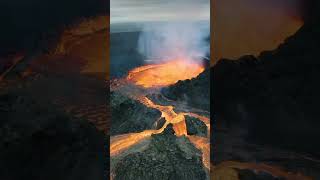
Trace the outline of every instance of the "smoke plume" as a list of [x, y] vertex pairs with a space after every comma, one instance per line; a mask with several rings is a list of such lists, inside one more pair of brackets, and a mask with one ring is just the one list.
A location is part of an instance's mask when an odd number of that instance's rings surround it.
[[211, 22], [207, 21], [195, 22], [174, 22], [152, 23], [146, 23], [144, 26], [139, 38], [138, 45], [138, 51], [147, 58], [145, 60], [154, 61], [167, 61], [179, 59], [187, 60], [192, 61], [203, 59], [209, 52], [210, 44], [209, 40], [210, 34], [210, 23]]

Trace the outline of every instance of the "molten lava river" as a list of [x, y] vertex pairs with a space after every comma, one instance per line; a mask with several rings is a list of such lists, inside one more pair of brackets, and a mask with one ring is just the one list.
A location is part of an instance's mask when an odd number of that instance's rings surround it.
[[[122, 157], [131, 152], [136, 152], [144, 149], [152, 134], [157, 134], [162, 132], [169, 123], [173, 124], [173, 128], [176, 136], [187, 136], [192, 144], [196, 145], [194, 146], [203, 152], [203, 163], [209, 173], [210, 165], [210, 156], [209, 135], [205, 139], [204, 137], [192, 136], [187, 135], [185, 119], [185, 115], [197, 117], [207, 125], [208, 130], [210, 130], [210, 121], [208, 117], [203, 116], [187, 112], [176, 113], [174, 110], [174, 106], [164, 106], [156, 104], [148, 98], [147, 98], [145, 93], [138, 93], [142, 91], [135, 91], [134, 88], [138, 89], [143, 90], [143, 92], [149, 91], [154, 93], [154, 89], [157, 89], [174, 84], [180, 80], [192, 79], [198, 76], [204, 69], [203, 65], [193, 62], [178, 60], [173, 61], [168, 61], [161, 64], [154, 64], [142, 66], [131, 70], [126, 78], [118, 81], [121, 81], [121, 87], [111, 87], [111, 89], [115, 90], [127, 95], [132, 98], [137, 100], [148, 107], [156, 109], [162, 112], [162, 116], [166, 121], [162, 128], [158, 130], [148, 130], [138, 133], [121, 134], [121, 135], [112, 136], [110, 140], [110, 154], [111, 158], [117, 159], [117, 157]], [[111, 159], [111, 179], [113, 179], [113, 163]], [[132, 83], [134, 87], [132, 89]]]

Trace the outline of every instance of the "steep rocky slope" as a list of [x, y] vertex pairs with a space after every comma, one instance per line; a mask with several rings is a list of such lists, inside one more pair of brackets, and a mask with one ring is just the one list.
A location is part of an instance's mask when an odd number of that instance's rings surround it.
[[116, 175], [114, 180], [141, 179], [139, 180], [160, 179], [167, 179], [171, 180], [180, 179], [189, 180], [202, 179], [206, 179], [206, 175], [201, 159], [201, 152], [194, 147], [187, 139], [186, 137], [177, 137], [173, 134], [175, 133], [171, 125], [168, 125], [166, 129], [160, 134], [152, 135], [150, 144], [147, 149], [142, 152], [131, 154], [127, 156], [118, 163], [118, 168], [116, 168]]
[[112, 117], [112, 121], [110, 131], [110, 135], [114, 135], [130, 133], [135, 132], [142, 132], [143, 130], [154, 129], [156, 128], [156, 121], [161, 118], [161, 111], [147, 107], [143, 104], [136, 100], [131, 99], [116, 92], [111, 92], [110, 99], [111, 113]]
[[168, 87], [162, 88], [161, 93], [167, 98], [175, 101], [179, 101], [183, 102], [187, 104], [191, 107], [197, 108], [205, 110], [209, 110], [210, 108], [210, 100], [209, 102], [210, 96], [210, 69], [208, 68], [198, 76], [197, 77], [190, 80], [180, 81], [179, 81], [175, 84]]

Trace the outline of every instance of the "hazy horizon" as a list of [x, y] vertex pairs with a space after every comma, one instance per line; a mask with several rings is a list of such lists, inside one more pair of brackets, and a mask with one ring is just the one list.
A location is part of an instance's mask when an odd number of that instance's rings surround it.
[[[115, 23], [110, 26], [110, 33], [128, 32], [138, 32], [144, 30], [145, 30], [146, 25], [153, 25], [162, 24], [166, 24], [171, 22], [172, 23], [174, 21], [158, 21], [156, 22], [143, 22], [135, 23], [137, 22], [123, 23]], [[203, 24], [210, 24], [210, 20], [199, 20], [197, 21], [193, 21], [189, 22], [185, 21], [180, 21], [176, 23], [183, 23], [198, 24], [196, 23]]]
[[187, 21], [191, 22], [202, 21], [207, 21], [209, 24], [210, 18], [210, 0], [200, 0], [196, 1], [192, 0], [141, 0], [137, 1], [127, 0], [110, 0], [110, 18], [111, 32], [117, 32], [136, 31], [142, 28], [143, 25], [147, 23], [170, 22], [175, 22], [173, 21], [182, 22]]

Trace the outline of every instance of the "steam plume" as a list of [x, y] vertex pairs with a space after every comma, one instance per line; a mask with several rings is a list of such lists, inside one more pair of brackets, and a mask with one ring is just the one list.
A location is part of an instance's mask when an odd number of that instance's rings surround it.
[[210, 41], [209, 43], [210, 30], [210, 26], [209, 22], [204, 21], [198, 22], [183, 22], [149, 23], [144, 25], [142, 33], [140, 35], [138, 43], [138, 51], [148, 59], [146, 60], [159, 61], [164, 61], [177, 59], [192, 60], [197, 60], [202, 59], [209, 53]]

